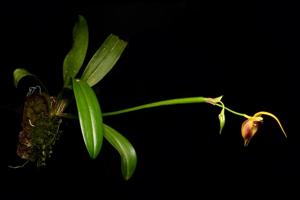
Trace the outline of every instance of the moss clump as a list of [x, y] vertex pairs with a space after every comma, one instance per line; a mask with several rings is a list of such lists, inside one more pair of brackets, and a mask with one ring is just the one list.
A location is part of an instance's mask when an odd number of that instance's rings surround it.
[[50, 97], [46, 94], [42, 93], [35, 93], [27, 97], [24, 105], [22, 126], [23, 130], [19, 133], [19, 142], [17, 150], [17, 154], [23, 159], [32, 161], [37, 163], [37, 166], [41, 166], [45, 165], [45, 161], [51, 156], [53, 146], [59, 137], [60, 133], [59, 129], [62, 119], [59, 117], [51, 115], [50, 114], [52, 110], [52, 105], [55, 101], [54, 97]]

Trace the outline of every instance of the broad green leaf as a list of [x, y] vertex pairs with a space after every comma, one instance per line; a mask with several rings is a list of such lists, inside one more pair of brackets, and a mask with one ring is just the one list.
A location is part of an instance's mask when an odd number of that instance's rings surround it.
[[105, 124], [104, 125], [104, 136], [107, 141], [118, 151], [121, 157], [121, 166], [122, 174], [125, 180], [128, 180], [133, 174], [136, 168], [137, 160], [137, 158], [135, 150], [131, 143], [122, 135], [116, 131], [116, 130]]
[[103, 139], [103, 135], [104, 129], [103, 131], [102, 115], [98, 100], [93, 90], [85, 81], [79, 80], [73, 80], [73, 89], [75, 97], [78, 112], [78, 116], [80, 123], [82, 133], [85, 144], [91, 158], [96, 158], [100, 151], [102, 145]]
[[71, 87], [71, 79], [75, 77], [80, 69], [84, 61], [86, 54], [88, 46], [88, 26], [86, 21], [83, 16], [79, 16], [79, 20], [78, 21], [75, 25], [73, 29], [73, 45], [71, 49], [66, 56], [64, 60], [63, 67], [63, 71], [64, 87], [69, 88]]
[[28, 76], [35, 76], [33, 75], [26, 70], [21, 68], [18, 68], [14, 70], [13, 75], [14, 79], [14, 83], [15, 87], [17, 87], [20, 80], [25, 77]]
[[116, 36], [112, 34], [110, 34], [104, 42], [93, 56], [89, 62], [82, 75], [81, 79], [86, 81], [91, 87], [96, 84], [110, 71], [117, 61], [121, 55], [125, 48], [127, 44], [127, 42], [120, 39]]

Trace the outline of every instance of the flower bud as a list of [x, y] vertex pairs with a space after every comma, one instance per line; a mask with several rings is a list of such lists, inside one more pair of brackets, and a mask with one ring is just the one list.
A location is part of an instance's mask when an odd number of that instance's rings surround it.
[[218, 115], [220, 126], [219, 132], [221, 135], [224, 126], [225, 124], [225, 107], [223, 103], [221, 102], [220, 102], [222, 106], [222, 109], [219, 115]]

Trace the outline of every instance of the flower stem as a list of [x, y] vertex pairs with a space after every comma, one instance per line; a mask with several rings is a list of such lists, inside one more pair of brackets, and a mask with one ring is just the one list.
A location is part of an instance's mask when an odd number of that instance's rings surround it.
[[[181, 104], [200, 103], [207, 103], [218, 106], [223, 108], [223, 105], [218, 102], [214, 102], [214, 100], [213, 98], [201, 97], [191, 97], [187, 98], [180, 98], [168, 100], [158, 101], [159, 102], [150, 103], [134, 107], [111, 112], [103, 113], [103, 116], [110, 116], [122, 114], [126, 113], [140, 110], [150, 108], [162, 106], [174, 105]], [[244, 117], [249, 119], [250, 117], [248, 115], [234, 111], [224, 106], [225, 109], [230, 112], [236, 115]]]
[[224, 108], [222, 107], [224, 106], [225, 110], [226, 110], [236, 115], [244, 117], [248, 119], [251, 118], [251, 117], [246, 114], [234, 111], [235, 110], [230, 109], [225, 106], [221, 104], [217, 103], [219, 104], [215, 104], [216, 106]]
[[180, 98], [168, 100], [158, 101], [159, 102], [150, 103], [134, 107], [111, 112], [103, 113], [103, 116], [110, 116], [117, 115], [134, 111], [150, 108], [162, 106], [172, 105], [181, 104], [200, 103], [209, 103], [209, 100], [212, 98], [200, 97], [191, 97], [187, 98]]

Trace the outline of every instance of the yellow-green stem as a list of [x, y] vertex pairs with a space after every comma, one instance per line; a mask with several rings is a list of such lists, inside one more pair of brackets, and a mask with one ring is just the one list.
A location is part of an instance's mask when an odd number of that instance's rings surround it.
[[212, 98], [200, 97], [191, 97], [187, 98], [180, 98], [168, 100], [165, 100], [147, 104], [142, 105], [134, 107], [111, 112], [103, 113], [103, 116], [110, 116], [117, 115], [134, 111], [136, 111], [144, 109], [151, 108], [155, 107], [172, 105], [181, 104], [200, 103], [209, 103], [209, 100]]
[[249, 116], [246, 114], [234, 111], [234, 110], [227, 108], [223, 103], [223, 105], [218, 103], [219, 104], [214, 104], [217, 106], [223, 108], [224, 105], [225, 111], [226, 110], [236, 115], [244, 117], [248, 119], [252, 117], [250, 116]]
[[[172, 105], [181, 104], [200, 103], [207, 103], [221, 107], [223, 107], [223, 105], [218, 102], [214, 102], [214, 100], [213, 98], [201, 97], [190, 97], [188, 98], [180, 98], [168, 100], [165, 100], [147, 104], [142, 105], [130, 108], [124, 109], [117, 111], [103, 113], [103, 116], [110, 116], [122, 114], [126, 113], [140, 110], [150, 108], [162, 106]], [[251, 118], [248, 115], [234, 111], [224, 106], [225, 109], [230, 112], [236, 115], [241, 116], [247, 118]]]

